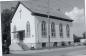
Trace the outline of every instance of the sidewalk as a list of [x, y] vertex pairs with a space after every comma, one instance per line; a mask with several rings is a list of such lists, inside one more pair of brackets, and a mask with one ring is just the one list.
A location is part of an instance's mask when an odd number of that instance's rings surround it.
[[86, 56], [86, 50], [82, 50], [84, 51], [75, 52], [69, 53], [69, 56]]
[[65, 47], [57, 48], [59, 47], [55, 48], [46, 49], [34, 50], [22, 51], [9, 51], [13, 54], [25, 54], [34, 53], [47, 52], [55, 51], [59, 51], [67, 49], [77, 48], [86, 47], [86, 46], [78, 46], [72, 47], [74, 46], [70, 47]]

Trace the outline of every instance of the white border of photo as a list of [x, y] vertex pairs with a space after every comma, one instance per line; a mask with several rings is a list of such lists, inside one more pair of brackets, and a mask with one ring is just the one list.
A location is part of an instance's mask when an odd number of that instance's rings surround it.
[[1, 31], [1, 1], [0, 3], [0, 56], [2, 56], [2, 37], [1, 34], [2, 36]]

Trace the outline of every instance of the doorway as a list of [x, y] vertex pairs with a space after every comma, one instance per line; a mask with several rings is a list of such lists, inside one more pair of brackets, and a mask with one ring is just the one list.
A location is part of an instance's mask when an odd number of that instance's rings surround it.
[[18, 31], [18, 33], [17, 37], [19, 40], [19, 42], [23, 41], [25, 36], [25, 31], [23, 29], [22, 31]]

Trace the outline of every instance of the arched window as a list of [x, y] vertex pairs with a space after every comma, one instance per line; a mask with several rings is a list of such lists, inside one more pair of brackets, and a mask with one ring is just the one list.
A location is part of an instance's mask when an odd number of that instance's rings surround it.
[[70, 37], [70, 29], [68, 23], [66, 26], [66, 31], [67, 37]]
[[62, 36], [63, 38], [63, 26], [60, 22], [59, 27], [59, 32], [61, 33], [59, 33], [61, 38]]
[[46, 36], [47, 35], [46, 28], [46, 22], [44, 21], [42, 21], [41, 28], [42, 32], [42, 36]]
[[55, 37], [56, 36], [55, 29], [55, 23], [53, 21], [51, 24], [51, 36]]
[[26, 33], [27, 37], [30, 37], [30, 25], [29, 21], [27, 21], [26, 26]]

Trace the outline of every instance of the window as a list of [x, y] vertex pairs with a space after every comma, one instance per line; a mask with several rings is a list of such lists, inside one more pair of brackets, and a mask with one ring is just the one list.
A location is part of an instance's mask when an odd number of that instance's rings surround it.
[[42, 44], [42, 47], [46, 47], [46, 43], [44, 41]]
[[29, 21], [27, 21], [26, 26], [26, 33], [27, 37], [30, 37], [30, 25]]
[[66, 30], [67, 37], [70, 37], [70, 29], [68, 24], [67, 23]]
[[42, 32], [42, 36], [46, 36], [47, 35], [46, 28], [46, 22], [44, 21], [42, 21], [42, 26], [41, 24]]
[[66, 43], [64, 42], [61, 43], [62, 46], [66, 46]]
[[53, 46], [56, 47], [57, 47], [57, 42], [54, 42]]
[[54, 37], [56, 36], [55, 29], [55, 24], [56, 23], [52, 22], [51, 27], [51, 36]]
[[59, 32], [61, 33], [59, 33], [61, 38], [62, 36], [63, 38], [63, 26], [60, 22], [59, 27]]

